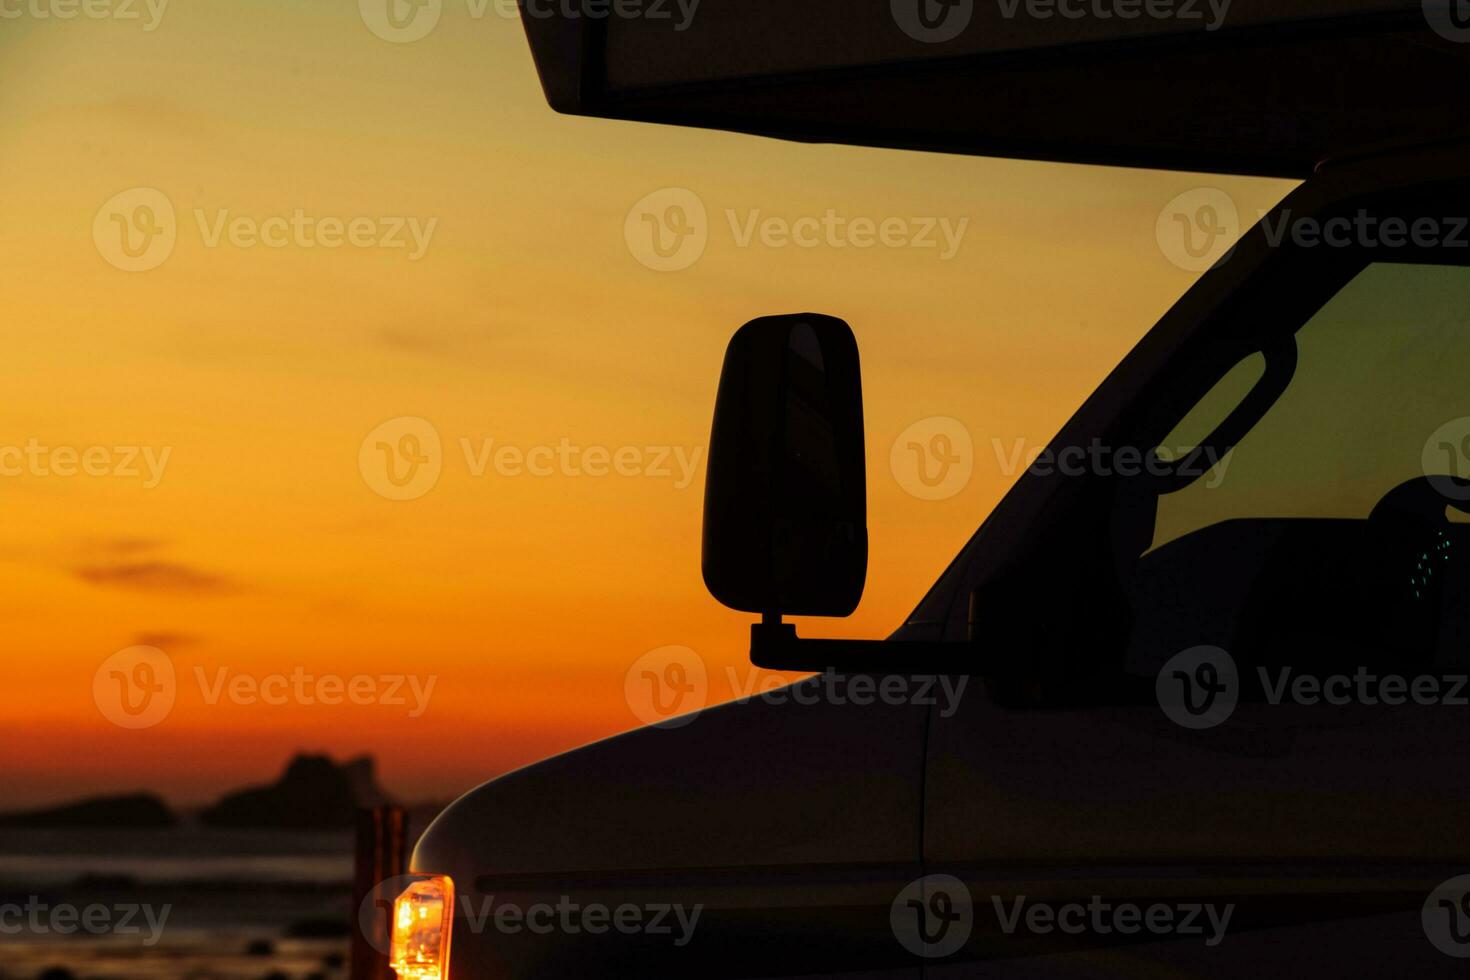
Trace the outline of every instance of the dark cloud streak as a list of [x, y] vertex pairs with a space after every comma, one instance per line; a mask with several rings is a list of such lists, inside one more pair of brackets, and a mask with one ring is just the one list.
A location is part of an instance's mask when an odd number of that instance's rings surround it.
[[236, 585], [223, 577], [179, 563], [159, 560], [91, 564], [79, 567], [74, 570], [77, 577], [93, 585], [116, 587], [163, 594], [227, 594], [240, 591]]

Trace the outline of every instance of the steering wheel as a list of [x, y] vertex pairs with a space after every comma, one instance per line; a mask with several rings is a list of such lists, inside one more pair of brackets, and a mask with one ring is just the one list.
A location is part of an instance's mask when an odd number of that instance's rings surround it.
[[1375, 548], [1381, 573], [1377, 581], [1377, 596], [1367, 597], [1382, 604], [1384, 641], [1399, 645], [1402, 650], [1433, 660], [1446, 607], [1444, 590], [1452, 564], [1456, 558], [1447, 507], [1470, 515], [1470, 480], [1444, 473], [1413, 478], [1390, 490], [1373, 508], [1368, 519], [1369, 536]]
[[1445, 513], [1446, 506], [1470, 514], [1470, 479], [1452, 475], [1436, 474], [1413, 478], [1390, 490], [1375, 506], [1369, 516], [1370, 521], [1397, 519], [1408, 519], [1432, 525], [1443, 525], [1448, 523]]

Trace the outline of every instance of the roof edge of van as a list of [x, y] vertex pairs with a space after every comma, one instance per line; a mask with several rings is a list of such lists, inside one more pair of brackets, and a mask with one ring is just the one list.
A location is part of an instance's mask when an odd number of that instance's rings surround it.
[[[746, 0], [739, 9], [705, 0], [713, 19], [678, 34], [634, 22], [522, 17], [549, 105], [561, 113], [734, 132], [789, 140], [1072, 163], [1306, 179], [1328, 162], [1395, 145], [1415, 145], [1470, 132], [1454, 94], [1470, 87], [1470, 44], [1456, 43], [1433, 30], [1419, 4], [1396, 0], [1358, 0], [1367, 9], [1324, 15], [1312, 0], [1293, 0], [1303, 15], [1249, 20], [1213, 31], [1146, 30], [1104, 38], [1075, 36], [1060, 42], [952, 52], [943, 45], [914, 45], [864, 4], [835, 37], [795, 36], [772, 41], [772, 0]], [[809, 17], [803, 23], [814, 32], [823, 26]]]

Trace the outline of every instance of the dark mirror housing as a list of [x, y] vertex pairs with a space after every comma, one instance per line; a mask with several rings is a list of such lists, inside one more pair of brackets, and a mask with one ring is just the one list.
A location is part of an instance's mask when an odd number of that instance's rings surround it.
[[758, 318], [740, 327], [728, 346], [718, 390], [708, 460], [703, 529], [703, 578], [712, 595], [726, 606], [779, 619], [780, 615], [848, 616], [856, 609], [863, 591], [867, 569], [866, 476], [860, 371], [856, 339], [844, 320], [808, 313]]

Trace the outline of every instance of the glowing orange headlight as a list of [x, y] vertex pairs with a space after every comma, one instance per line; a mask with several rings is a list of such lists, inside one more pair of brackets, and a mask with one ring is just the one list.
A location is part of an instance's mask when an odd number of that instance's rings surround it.
[[432, 876], [412, 884], [397, 898], [394, 905], [391, 947], [391, 965], [400, 980], [447, 980], [454, 902], [453, 881], [447, 876]]

